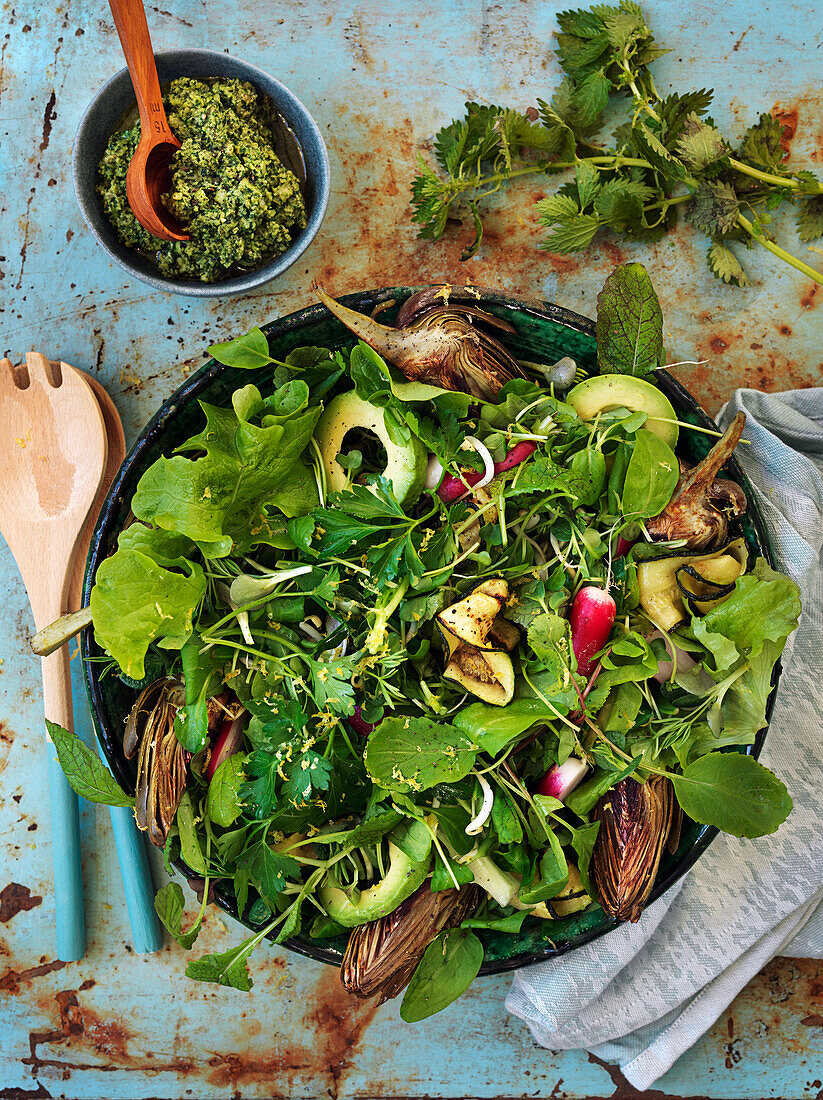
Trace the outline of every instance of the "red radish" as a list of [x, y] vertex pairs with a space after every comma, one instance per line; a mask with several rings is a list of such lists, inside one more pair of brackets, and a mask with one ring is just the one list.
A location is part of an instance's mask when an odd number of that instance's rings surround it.
[[635, 544], [633, 540], [627, 540], [622, 535], [618, 537], [617, 546], [614, 555], [614, 561], [624, 556], [633, 546]]
[[540, 781], [535, 792], [542, 795], [550, 796], [562, 801], [576, 788], [588, 772], [588, 765], [577, 757], [571, 756], [561, 765], [553, 765], [546, 773]]
[[243, 727], [246, 713], [244, 709], [235, 719], [225, 718], [220, 724], [212, 751], [204, 773], [206, 780], [210, 782], [218, 767], [227, 759], [239, 751], [243, 742]]
[[367, 737], [375, 729], [377, 724], [370, 723], [363, 719], [360, 705], [356, 705], [354, 713], [347, 718], [347, 722], [354, 732], [363, 737]]
[[589, 677], [595, 664], [594, 656], [605, 645], [615, 620], [616, 610], [615, 601], [608, 592], [595, 586], [587, 586], [578, 592], [573, 602], [570, 617], [573, 651], [578, 663], [578, 673], [584, 677]]
[[[697, 663], [689, 653], [675, 645], [670, 639], [662, 634], [658, 629], [645, 638], [650, 642], [659, 637], [663, 640], [671, 660], [658, 662], [658, 671], [654, 674], [653, 679], [662, 684], [670, 680], [674, 670], [674, 659], [676, 658], [678, 672], [687, 672], [694, 668]], [[701, 671], [696, 677], [697, 684], [708, 690], [716, 684], [705, 671]]]
[[[451, 503], [463, 496], [469, 491], [466, 485], [473, 486], [483, 479], [485, 472], [470, 470], [464, 472], [462, 479], [449, 474], [445, 476], [437, 491], [440, 499], [447, 503]], [[517, 444], [508, 452], [504, 459], [494, 464], [494, 475], [510, 470], [524, 461], [532, 455], [536, 449], [537, 443], [526, 441]]]

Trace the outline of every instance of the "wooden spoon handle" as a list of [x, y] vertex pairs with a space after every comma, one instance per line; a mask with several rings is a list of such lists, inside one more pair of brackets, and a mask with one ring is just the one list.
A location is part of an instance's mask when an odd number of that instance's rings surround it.
[[110, 6], [135, 91], [143, 134], [152, 134], [163, 140], [174, 140], [167, 123], [147, 21], [142, 0], [109, 0]]
[[[81, 960], [85, 952], [84, 907], [83, 901], [78, 798], [68, 782], [57, 760], [54, 747], [49, 740], [47, 747], [49, 762], [49, 780], [57, 939], [57, 957], [63, 961]], [[68, 647], [64, 646], [41, 661], [46, 718], [73, 732], [73, 718]]]

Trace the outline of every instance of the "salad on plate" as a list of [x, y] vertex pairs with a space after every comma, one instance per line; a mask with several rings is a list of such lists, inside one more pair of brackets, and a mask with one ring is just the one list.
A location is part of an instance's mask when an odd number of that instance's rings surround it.
[[749, 750], [765, 725], [775, 666], [801, 611], [796, 585], [752, 552], [743, 525], [745, 490], [721, 472], [745, 428], [741, 414], [695, 466], [677, 457], [680, 433], [707, 431], [681, 421], [654, 377], [664, 362], [660, 308], [645, 268], [633, 263], [613, 271], [598, 300], [598, 374], [587, 378], [569, 358], [554, 364], [519, 361], [505, 347], [511, 326], [444, 286], [406, 300], [392, 327], [346, 308], [318, 288], [320, 300], [359, 338], [351, 347], [299, 347], [278, 361], [261, 329], [209, 350], [218, 361], [237, 368], [273, 367], [272, 387], [241, 386], [225, 408], [203, 403], [203, 429], [143, 472], [115, 552], [97, 567], [88, 611], [110, 675], [133, 687], [136, 699], [123, 731], [123, 752], [135, 765], [135, 796], [123, 791], [93, 752], [57, 725], [48, 727], [67, 776], [81, 795], [133, 808], [151, 841], [205, 882], [198, 919], [183, 928], [183, 889], [172, 881], [156, 895], [157, 912], [178, 943], [193, 948], [213, 883], [229, 893], [252, 935], [236, 947], [188, 963], [191, 978], [249, 990], [248, 957], [263, 938], [347, 942], [340, 979], [359, 997], [404, 995], [400, 1015], [413, 1022], [440, 1010], [466, 990], [483, 963], [486, 934], [518, 936], [528, 921], [552, 942], [574, 916], [600, 906], [613, 921], [638, 920], [667, 852], [676, 853], [683, 817], [747, 838], [774, 832], [792, 809], [786, 788]]

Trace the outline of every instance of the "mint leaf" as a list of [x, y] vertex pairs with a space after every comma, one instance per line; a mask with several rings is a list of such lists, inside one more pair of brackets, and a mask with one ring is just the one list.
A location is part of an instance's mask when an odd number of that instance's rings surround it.
[[597, 351], [601, 373], [623, 373], [642, 377], [663, 363], [662, 311], [647, 271], [642, 264], [632, 263], [616, 268], [607, 279], [597, 301]]
[[220, 363], [231, 367], [243, 369], [256, 369], [276, 361], [270, 357], [267, 337], [259, 327], [254, 327], [246, 334], [229, 341], [211, 345], [208, 350], [212, 357]]
[[697, 822], [714, 826], [735, 836], [753, 838], [773, 833], [788, 816], [792, 808], [792, 800], [784, 784], [751, 756], [716, 752], [700, 758], [687, 766], [682, 775], [670, 774], [680, 806], [687, 815]]
[[46, 725], [49, 736], [56, 750], [60, 765], [70, 785], [76, 793], [89, 801], [116, 807], [134, 807], [135, 799], [123, 791], [95, 752], [86, 745], [81, 739], [58, 724], [46, 719]]
[[428, 719], [408, 716], [393, 716], [384, 719], [370, 735], [364, 756], [367, 771], [375, 783], [386, 790], [403, 794], [427, 790], [439, 783], [455, 782], [468, 774], [474, 763], [477, 750], [454, 725], [436, 723]]
[[427, 1018], [445, 1008], [464, 993], [478, 973], [484, 957], [484, 950], [481, 941], [473, 933], [460, 928], [452, 928], [442, 932], [429, 944], [408, 985], [400, 1009], [401, 1018], [406, 1022], [416, 1022]]

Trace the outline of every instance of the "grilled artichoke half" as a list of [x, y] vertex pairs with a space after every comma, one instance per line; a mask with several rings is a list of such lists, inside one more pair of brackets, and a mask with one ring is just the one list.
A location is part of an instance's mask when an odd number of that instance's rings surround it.
[[652, 540], [686, 539], [690, 548], [698, 549], [709, 548], [724, 544], [728, 540], [729, 518], [741, 514], [746, 508], [746, 496], [740, 486], [731, 480], [717, 478], [718, 472], [731, 455], [741, 436], [745, 423], [745, 413], [739, 412], [723, 436], [698, 465], [692, 468], [681, 462], [681, 475], [671, 500], [661, 514], [645, 522]]
[[643, 785], [630, 777], [623, 780], [610, 790], [596, 806], [593, 816], [601, 825], [595, 844], [590, 869], [600, 902], [607, 913], [618, 920], [637, 921], [651, 891], [665, 846], [676, 848], [679, 836], [681, 813], [671, 782], [663, 776], [655, 776]]
[[455, 889], [432, 892], [428, 879], [418, 890], [387, 916], [357, 927], [351, 932], [341, 969], [341, 983], [347, 991], [363, 999], [378, 995], [381, 1003], [398, 995], [408, 984], [426, 948], [443, 929], [457, 926], [476, 909], [482, 896], [481, 889], [474, 884]]
[[162, 847], [175, 816], [179, 802], [185, 789], [190, 755], [180, 745], [174, 732], [174, 721], [178, 710], [185, 700], [183, 682], [175, 678], [164, 677], [149, 684], [138, 697], [127, 719], [123, 741], [124, 753], [129, 760], [137, 753], [137, 775], [135, 795], [135, 817], [138, 827], [147, 833], [152, 844]]
[[399, 327], [386, 326], [337, 302], [316, 284], [314, 289], [322, 303], [348, 328], [409, 379], [468, 394], [487, 401], [494, 400], [502, 387], [514, 377], [525, 377], [524, 371], [498, 340], [486, 330], [492, 328], [510, 333], [514, 331], [511, 325], [474, 306], [448, 302], [450, 288], [446, 287], [436, 293], [425, 292], [410, 299], [397, 319]]

